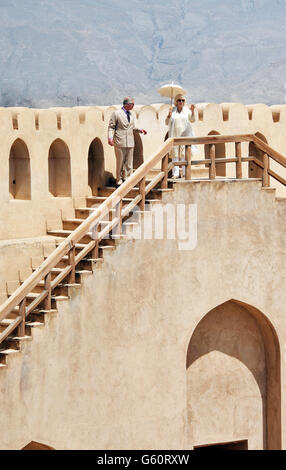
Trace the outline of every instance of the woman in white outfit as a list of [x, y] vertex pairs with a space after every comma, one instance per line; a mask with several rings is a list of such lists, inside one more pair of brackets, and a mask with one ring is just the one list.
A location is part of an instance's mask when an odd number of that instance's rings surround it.
[[[175, 106], [170, 108], [169, 112], [166, 118], [165, 123], [169, 126], [168, 135], [170, 137], [193, 137], [194, 135], [193, 130], [191, 125], [195, 120], [194, 109], [195, 111], [195, 105], [191, 103], [190, 107], [185, 106], [186, 100], [184, 96], [180, 94], [177, 94], [174, 100]], [[173, 161], [179, 161], [179, 159], [185, 160], [185, 146], [173, 146], [172, 157]], [[177, 178], [180, 176], [185, 175], [185, 167], [180, 167], [183, 168], [181, 172], [179, 171], [179, 167], [175, 166], [172, 170], [172, 177]], [[197, 147], [198, 146], [192, 145], [192, 154], [199, 152]]]

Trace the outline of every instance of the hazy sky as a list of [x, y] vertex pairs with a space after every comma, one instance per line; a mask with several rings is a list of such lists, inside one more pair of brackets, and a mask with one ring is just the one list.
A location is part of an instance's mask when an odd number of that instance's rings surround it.
[[278, 103], [285, 103], [286, 49], [286, 0], [142, 0], [0, 0], [0, 33], [1, 47], [0, 100], [2, 105], [15, 105], [42, 106], [88, 104], [110, 104], [120, 102], [122, 95], [131, 94], [142, 103], [162, 101], [156, 91], [160, 85], [172, 80], [179, 82], [188, 90], [194, 101], [208, 101], [219, 102], [228, 101]]

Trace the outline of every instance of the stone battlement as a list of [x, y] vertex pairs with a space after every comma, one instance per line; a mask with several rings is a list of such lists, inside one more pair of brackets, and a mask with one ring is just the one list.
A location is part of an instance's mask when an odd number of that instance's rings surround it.
[[[114, 149], [107, 144], [107, 127], [112, 112], [120, 106], [107, 107], [86, 107], [41, 109], [19, 108], [0, 108], [1, 167], [0, 194], [2, 216], [7, 222], [1, 226], [0, 239], [41, 236], [46, 234], [47, 225], [52, 218], [54, 226], [78, 204], [82, 198], [96, 193], [98, 187], [107, 184], [115, 173], [115, 164]], [[286, 105], [268, 107], [263, 104], [258, 104], [245, 106], [238, 103], [198, 103], [196, 113], [196, 121], [193, 126], [196, 136], [204, 136], [210, 134], [231, 134], [256, 133], [272, 147], [283, 154], [286, 154]], [[147, 161], [162, 145], [167, 135], [165, 120], [169, 104], [154, 104], [135, 107], [139, 127], [146, 128], [149, 133], [143, 137], [136, 135], [136, 144], [134, 154], [134, 168], [138, 167], [143, 161]], [[231, 156], [234, 152], [234, 144], [227, 144], [220, 147], [219, 151], [220, 157], [225, 153]], [[229, 164], [225, 176], [232, 176], [234, 170]], [[244, 155], [248, 154], [248, 143], [242, 145]], [[280, 184], [271, 180], [271, 186], [279, 188]], [[204, 148], [200, 145], [201, 157], [204, 158]], [[244, 177], [247, 172], [247, 165], [244, 164]], [[276, 170], [274, 161], [272, 170]]]

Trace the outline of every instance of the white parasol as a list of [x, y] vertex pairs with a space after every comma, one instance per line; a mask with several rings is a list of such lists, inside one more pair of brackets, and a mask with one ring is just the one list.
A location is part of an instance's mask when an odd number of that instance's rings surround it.
[[172, 106], [173, 99], [177, 94], [181, 94], [186, 95], [187, 92], [179, 85], [175, 84], [172, 82], [171, 84], [167, 84], [161, 87], [158, 91], [158, 93], [162, 96], [171, 98], [171, 104]]

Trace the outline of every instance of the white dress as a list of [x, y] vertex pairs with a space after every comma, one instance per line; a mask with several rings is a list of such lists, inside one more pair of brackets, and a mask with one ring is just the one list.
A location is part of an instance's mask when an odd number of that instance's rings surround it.
[[[169, 137], [194, 137], [194, 133], [192, 127], [190, 123], [196, 121], [194, 116], [189, 108], [185, 106], [180, 113], [177, 108], [178, 107], [174, 107], [170, 118], [167, 117], [165, 122], [169, 127], [168, 133]], [[172, 155], [173, 161], [185, 160], [185, 146], [174, 146], [172, 151]], [[179, 167], [175, 166], [172, 170], [172, 174], [175, 178], [179, 176]], [[197, 153], [198, 149], [196, 145], [192, 145], [192, 154]], [[185, 167], [181, 167], [183, 168], [183, 175], [185, 175]]]

